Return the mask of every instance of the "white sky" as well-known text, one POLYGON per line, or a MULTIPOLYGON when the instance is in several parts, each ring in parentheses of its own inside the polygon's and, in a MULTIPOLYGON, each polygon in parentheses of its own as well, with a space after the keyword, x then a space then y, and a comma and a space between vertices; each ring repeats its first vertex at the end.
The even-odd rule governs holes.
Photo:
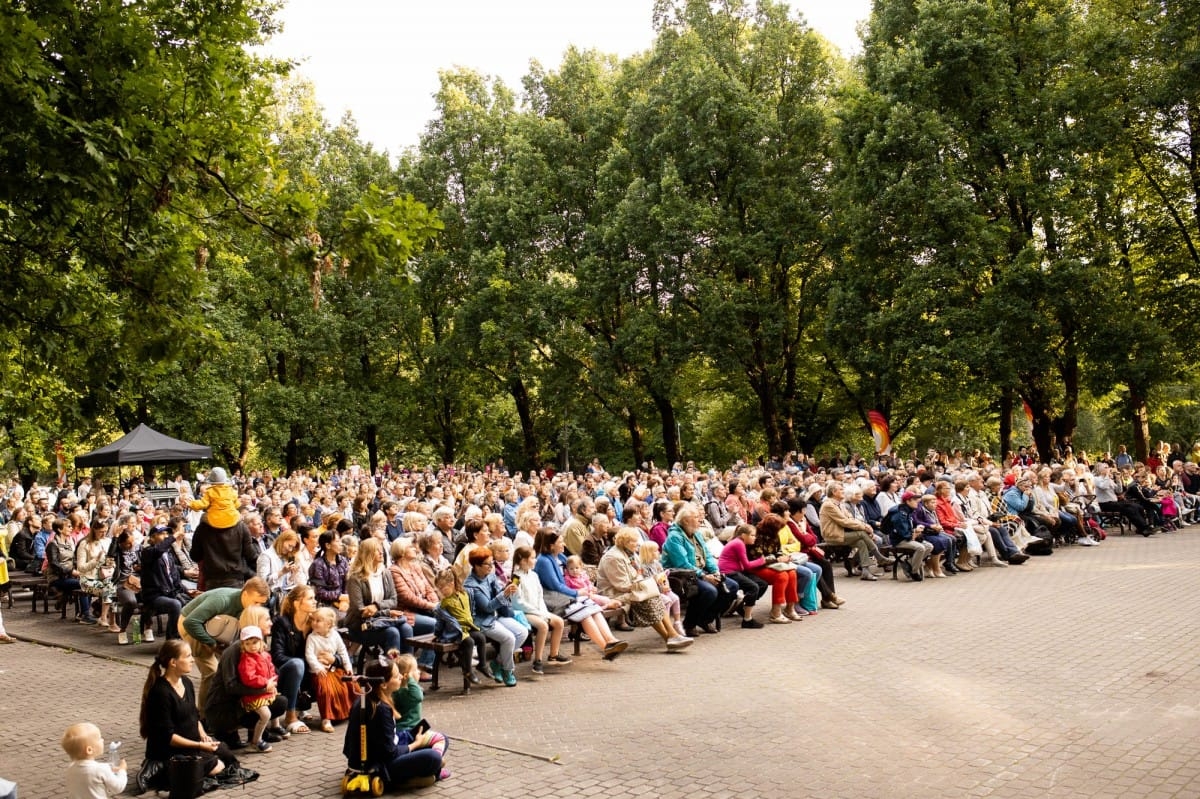
MULTIPOLYGON (((285 29, 265 47, 266 54, 300 61, 298 72, 314 84, 317 98, 333 123, 348 109, 358 124, 361 137, 393 155, 414 144, 434 113, 433 95, 437 89, 439 70, 461 65, 500 78, 517 92, 530 61, 536 59, 549 69, 557 68, 568 45, 626 56, 648 49, 654 40, 651 20, 652 0, 411 0, 288 0, 278 17, 285 29)), ((870 0, 791 0, 790 4, 814 28, 847 54, 858 51, 857 23, 869 16, 870 0)))

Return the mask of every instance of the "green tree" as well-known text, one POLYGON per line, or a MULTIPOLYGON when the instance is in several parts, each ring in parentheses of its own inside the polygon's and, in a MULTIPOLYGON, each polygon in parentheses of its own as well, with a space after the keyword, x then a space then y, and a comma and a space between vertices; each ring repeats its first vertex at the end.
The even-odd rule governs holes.
POLYGON ((895 329, 895 345, 934 365, 919 364, 916 374, 950 372, 962 367, 1001 396, 1000 417, 1007 418, 1008 397, 1018 396, 1033 408, 1035 444, 1044 452, 1073 432, 1088 338, 1084 318, 1106 286, 1091 258, 1090 239, 1078 232, 1091 208, 1078 186, 1088 180, 1086 156, 1093 151, 1092 98, 1077 90, 1073 69, 1080 19, 1076 5, 1056 0, 1023 0, 1011 3, 946 1, 917 4, 901 0, 876 3, 865 42, 863 86, 847 106, 843 137, 850 194, 856 204, 853 252, 845 268, 877 271, 877 297, 866 312, 880 320, 890 315, 906 321, 895 329))
POLYGON ((656 79, 631 108, 625 145, 640 183, 632 184, 629 202, 645 202, 645 235, 632 240, 646 264, 659 272, 670 294, 668 304, 691 333, 693 346, 706 354, 720 371, 746 381, 755 395, 770 452, 781 455, 795 448, 798 436, 811 443, 830 423, 817 399, 823 395, 812 365, 820 363, 821 315, 827 281, 832 212, 828 179, 833 157, 827 109, 836 74, 828 46, 779 2, 659 3, 660 33, 648 66, 656 79))

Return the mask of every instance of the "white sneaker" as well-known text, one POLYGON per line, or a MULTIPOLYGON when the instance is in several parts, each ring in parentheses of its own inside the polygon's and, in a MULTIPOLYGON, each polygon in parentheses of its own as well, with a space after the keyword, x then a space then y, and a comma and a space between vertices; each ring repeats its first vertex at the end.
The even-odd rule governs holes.
POLYGON ((153 629, 146 629, 143 634, 143 638, 142 639, 143 643, 152 643, 156 641, 154 636, 153 629))
POLYGON ((1084 546, 1094 546, 1098 545, 1098 542, 1089 536, 1083 536, 1077 539, 1077 543, 1084 546))
POLYGON ((117 643, 120 645, 128 645, 129 643, 128 633, 125 631, 120 631, 117 636, 117 643))

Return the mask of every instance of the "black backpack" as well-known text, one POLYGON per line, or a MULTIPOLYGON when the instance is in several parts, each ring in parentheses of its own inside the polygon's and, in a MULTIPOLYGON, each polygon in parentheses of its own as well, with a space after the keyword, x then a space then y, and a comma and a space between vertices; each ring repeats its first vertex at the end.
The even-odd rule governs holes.
POLYGON ((896 508, 894 508, 881 518, 880 525, 881 532, 889 537, 890 539, 894 531, 894 525, 892 513, 896 511, 896 508))

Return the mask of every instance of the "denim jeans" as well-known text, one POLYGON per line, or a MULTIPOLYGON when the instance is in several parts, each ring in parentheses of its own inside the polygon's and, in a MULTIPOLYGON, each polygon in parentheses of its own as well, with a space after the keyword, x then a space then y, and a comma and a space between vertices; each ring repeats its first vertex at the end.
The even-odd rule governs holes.
POLYGON ((168 623, 166 629, 166 639, 180 638, 177 628, 182 606, 179 600, 168 596, 159 596, 144 602, 144 606, 141 623, 143 630, 150 629, 149 625, 153 624, 153 620, 157 615, 164 614, 168 615, 168 623))
POLYGON ((698 592, 688 602, 684 623, 685 628, 707 625, 719 617, 733 602, 736 596, 737 584, 729 578, 725 578, 725 591, 719 592, 717 587, 702 576, 697 582, 698 592))
POLYGON ((482 632, 487 639, 497 643, 500 648, 498 659, 501 668, 511 671, 515 668, 514 653, 516 648, 523 643, 529 632, 524 626, 512 618, 498 616, 493 626, 484 628, 482 632))
POLYGON ((413 635, 413 629, 404 619, 390 619, 388 624, 352 633, 351 637, 365 647, 370 646, 382 647, 385 653, 389 650, 394 648, 402 652, 410 651, 406 640, 413 635))
MULTIPOLYGON (((432 617, 419 614, 414 614, 414 620, 412 627, 414 635, 421 635, 434 632, 436 625, 436 620, 432 617)), ((431 669, 435 659, 436 653, 431 650, 421 650, 417 655, 418 664, 427 669, 431 669)))
POLYGON ((281 663, 276 665, 278 693, 287 700, 287 711, 296 711, 298 697, 305 673, 305 661, 300 658, 287 658, 281 663))

